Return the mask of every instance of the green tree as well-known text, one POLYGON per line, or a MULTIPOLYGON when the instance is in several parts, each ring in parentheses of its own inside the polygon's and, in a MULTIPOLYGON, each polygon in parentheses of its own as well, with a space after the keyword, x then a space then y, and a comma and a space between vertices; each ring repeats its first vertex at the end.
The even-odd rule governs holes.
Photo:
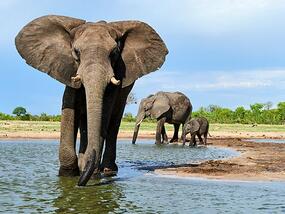
POLYGON ((279 121, 281 124, 284 124, 285 120, 285 102, 279 102, 277 105, 277 109, 279 121))
POLYGON ((260 123, 261 121, 261 117, 262 109, 264 108, 264 104, 260 103, 257 103, 250 105, 250 107, 252 115, 253 123, 260 123))
POLYGON ((213 112, 219 109, 221 109, 221 107, 220 106, 211 104, 212 105, 210 105, 205 109, 209 112, 213 112))
POLYGON ((45 113, 41 113, 39 118, 41 122, 42 121, 50 121, 50 116, 45 113))
POLYGON ((240 123, 244 122, 245 117, 246 113, 246 111, 244 107, 237 107, 234 113, 235 121, 235 122, 240 123))
POLYGON ((136 120, 135 116, 134 118, 132 114, 133 113, 128 112, 124 114, 123 120, 127 122, 135 122, 136 120))
POLYGON ((271 101, 267 101, 269 102, 264 103, 264 110, 270 110, 272 108, 273 104, 271 101))
POLYGON ((19 107, 21 106, 17 107, 13 110, 12 114, 13 114, 19 117, 22 116, 26 115, 27 112, 25 108, 23 107, 19 107))

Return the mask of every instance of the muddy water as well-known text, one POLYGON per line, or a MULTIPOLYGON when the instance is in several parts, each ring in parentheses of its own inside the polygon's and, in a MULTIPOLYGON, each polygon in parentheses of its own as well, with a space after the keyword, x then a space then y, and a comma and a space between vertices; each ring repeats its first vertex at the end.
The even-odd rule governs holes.
POLYGON ((219 149, 211 147, 192 148, 175 145, 156 146, 151 141, 139 141, 137 145, 132 145, 129 140, 118 142, 118 155, 119 173, 117 177, 89 182, 87 187, 76 187, 78 178, 61 178, 57 176, 58 164, 58 141, 16 141, 12 142, 0 141, 0 212, 9 213, 140 213, 235 213, 255 211, 260 212, 284 212, 285 184, 281 183, 231 182, 172 178, 156 176, 152 172, 144 169, 150 167, 195 162, 207 159, 225 158, 238 154, 231 150, 219 149))

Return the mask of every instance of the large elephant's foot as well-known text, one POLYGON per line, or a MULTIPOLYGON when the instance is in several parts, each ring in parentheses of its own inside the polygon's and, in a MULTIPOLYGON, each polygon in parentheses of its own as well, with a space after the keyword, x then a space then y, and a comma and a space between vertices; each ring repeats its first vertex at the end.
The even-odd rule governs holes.
POLYGON ((77 165, 77 163, 72 166, 67 167, 63 166, 60 166, 59 171, 59 176, 70 177, 78 176, 80 173, 79 174, 79 169, 77 165))
POLYGON ((114 170, 110 168, 105 168, 104 167, 103 172, 104 177, 109 177, 116 176, 118 172, 118 170, 114 170))
POLYGON ((104 177, 107 177, 116 176, 118 172, 118 168, 116 164, 114 163, 110 165, 108 165, 102 166, 101 170, 103 174, 104 177))
POLYGON ((65 177, 72 176, 77 176, 79 175, 78 160, 78 159, 75 153, 71 150, 66 147, 60 147, 59 157, 60 165, 59 171, 58 175, 61 176, 67 176, 65 177))
POLYGON ((179 139, 177 138, 173 138, 169 141, 171 142, 169 143, 178 142, 179 139))
POLYGON ((156 140, 155 143, 156 145, 160 145, 164 143, 160 140, 156 140))

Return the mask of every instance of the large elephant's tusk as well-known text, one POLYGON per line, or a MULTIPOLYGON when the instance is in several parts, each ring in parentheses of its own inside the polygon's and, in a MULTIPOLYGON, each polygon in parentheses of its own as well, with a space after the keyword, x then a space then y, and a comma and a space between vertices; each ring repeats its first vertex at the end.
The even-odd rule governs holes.
POLYGON ((119 84, 120 86, 121 81, 116 79, 114 76, 110 79, 110 81, 111 83, 118 86, 119 84))
POLYGON ((73 82, 77 82, 81 81, 81 77, 78 75, 74 76, 76 77, 71 77, 71 79, 73 82))

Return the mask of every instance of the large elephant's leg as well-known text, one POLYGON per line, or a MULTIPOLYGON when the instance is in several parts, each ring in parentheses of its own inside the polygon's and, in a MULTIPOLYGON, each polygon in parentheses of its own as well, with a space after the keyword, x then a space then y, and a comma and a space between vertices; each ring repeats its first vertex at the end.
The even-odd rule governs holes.
MULTIPOLYGON (((184 138, 184 128, 185 124, 183 122, 182 124, 182 131, 181 135, 180 140, 181 141, 183 142, 184 138)), ((185 135, 185 137, 186 137, 186 136, 185 135)))
POLYGON ((87 127, 87 117, 86 113, 81 113, 80 116, 79 126, 80 128, 80 142, 78 158, 78 162, 79 170, 82 171, 83 171, 83 157, 87 147, 88 142, 87 127))
POLYGON ((159 119, 157 123, 156 135, 156 139, 155 144, 160 144, 162 143, 161 139, 162 131, 162 127, 163 127, 166 120, 166 118, 164 117, 160 119, 159 119))
POLYGON ((180 124, 174 124, 174 133, 172 139, 171 138, 170 142, 177 142, 178 140, 178 135, 180 124))
POLYGON ((60 163, 59 176, 75 176, 79 174, 77 159, 75 147, 77 133, 78 127, 78 113, 75 109, 76 96, 77 90, 67 86, 64 91, 62 108, 61 125, 61 134, 60 138, 59 157, 60 163))
MULTIPOLYGON (((106 137, 105 149, 103 157, 102 166, 103 171, 105 175, 113 175, 117 173, 118 169, 118 168, 115 162, 116 162, 116 151, 117 137, 120 125, 120 119, 116 117, 112 117, 110 121, 108 132, 107 136, 106 137)), ((122 116, 123 112, 123 110, 121 114, 122 116)))
POLYGON ((116 164, 116 152, 117 136, 118 134, 121 121, 125 107, 128 95, 130 92, 133 86, 133 84, 129 86, 121 89, 120 90, 116 96, 116 99, 113 105, 115 105, 114 106, 110 114, 111 114, 107 127, 105 139, 105 147, 102 164, 103 171, 105 176, 108 176, 116 174, 118 170, 118 168, 116 164))
POLYGON ((165 125, 163 125, 161 134, 162 134, 163 143, 168 143, 168 137, 166 132, 165 125))

